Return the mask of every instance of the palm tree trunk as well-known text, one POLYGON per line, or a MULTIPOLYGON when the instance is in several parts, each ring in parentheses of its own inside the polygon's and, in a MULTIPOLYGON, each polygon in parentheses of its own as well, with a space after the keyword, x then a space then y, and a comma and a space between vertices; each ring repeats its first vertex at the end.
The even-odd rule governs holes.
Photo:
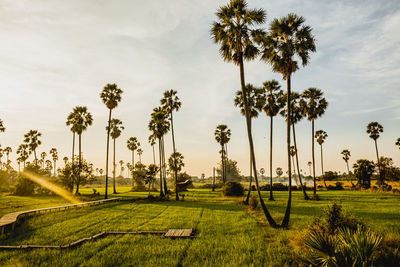
POLYGON ((250 117, 248 105, 246 92, 245 90, 244 67, 243 59, 243 55, 242 52, 239 56, 240 75, 241 87, 241 88, 245 110, 246 120, 246 124, 247 128, 248 138, 250 149, 251 157, 253 165, 253 170, 255 174, 255 181, 257 189, 257 191, 263 211, 270 226, 275 228, 279 227, 274 220, 268 210, 262 198, 259 185, 256 170, 257 172, 255 158, 254 147, 251 129, 250 121, 250 117))
POLYGON ((305 187, 304 187, 302 182, 301 175, 299 167, 298 153, 297 148, 296 138, 295 131, 295 126, 296 125, 292 124, 293 135, 293 139, 296 155, 295 153, 296 159, 296 163, 298 175, 300 184, 304 197, 305 200, 309 200, 310 199, 306 192, 305 187))
POLYGON ((116 194, 117 194, 116 189, 115 181, 116 171, 116 165, 115 161, 116 153, 116 140, 114 137, 113 144, 113 193, 116 194))
POLYGON ((316 185, 315 168, 315 162, 314 145, 314 120, 312 120, 312 159, 313 175, 313 198, 315 201, 317 193, 316 190, 316 185))
POLYGON ((134 173, 133 175, 134 171, 134 154, 135 150, 132 150, 132 190, 133 192, 134 184, 134 173))
POLYGON ((153 155, 153 159, 154 165, 156 165, 155 152, 154 145, 152 145, 153 155))
POLYGON ((78 145, 79 152, 78 159, 79 157, 78 168, 78 174, 77 185, 75 194, 78 195, 79 193, 80 178, 81 170, 81 134, 78 135, 78 140, 79 144, 78 145))
POLYGON ((162 136, 162 153, 163 169, 163 175, 164 179, 163 181, 164 187, 164 191, 166 195, 168 193, 167 184, 167 178, 166 180, 167 176, 166 172, 165 157, 165 152, 164 139, 162 136))
MULTIPOLYGON (((347 168, 348 172, 348 176, 350 176, 350 174, 349 168, 348 161, 345 161, 346 163, 347 168)), ((353 182, 351 178, 352 177, 350 177, 350 181, 352 185, 353 186, 354 186, 353 182)))
POLYGON ((112 109, 109 110, 109 115, 107 135, 107 140, 106 157, 106 168, 105 172, 106 176, 105 191, 105 199, 109 198, 108 197, 108 172, 109 150, 109 141, 110 131, 111 115, 112 109))
POLYGON ((174 135, 173 118, 172 106, 171 105, 171 110, 170 114, 171 118, 171 130, 172 136, 174 161, 174 166, 175 184, 175 196, 176 200, 179 200, 177 180, 177 171, 176 154, 175 140, 174 135))
POLYGON ((249 183, 249 187, 246 199, 244 203, 246 205, 248 205, 251 192, 252 182, 252 166, 251 155, 250 157, 250 172, 249 181, 250 179, 249 183))
POLYGON ((274 117, 270 116, 270 194, 269 199, 270 201, 274 201, 273 192, 273 184, 272 175, 273 169, 272 171, 273 151, 273 118, 274 117))
POLYGON ((159 152, 160 168, 160 197, 163 197, 164 196, 163 189, 163 180, 162 175, 163 177, 162 173, 163 175, 162 166, 162 155, 161 142, 161 138, 158 138, 159 142, 159 152))
POLYGON ((224 162, 224 149, 222 144, 221 147, 221 164, 222 178, 222 182, 225 183, 225 176, 224 171, 225 173, 224 162))
POLYGON ((288 75, 287 80, 287 139, 288 171, 288 197, 287 206, 285 211, 285 215, 281 225, 282 228, 287 228, 289 223, 291 207, 292 195, 291 165, 290 158, 290 137, 291 115, 291 104, 290 106, 291 100, 290 102, 291 94, 291 77, 292 76, 288 75))
POLYGON ((54 177, 56 177, 56 160, 54 160, 54 177))
POLYGON ((212 191, 215 191, 215 167, 213 167, 213 182, 212 191))
POLYGON ((382 187, 383 182, 382 171, 381 173, 381 168, 379 160, 379 155, 378 151, 377 140, 375 139, 374 141, 376 150, 377 162, 379 174, 379 180, 381 184, 382 187))
POLYGON ((325 188, 328 190, 328 188, 326 184, 324 173, 323 162, 323 148, 321 143, 320 147, 321 159, 321 164, 322 176, 325 188))

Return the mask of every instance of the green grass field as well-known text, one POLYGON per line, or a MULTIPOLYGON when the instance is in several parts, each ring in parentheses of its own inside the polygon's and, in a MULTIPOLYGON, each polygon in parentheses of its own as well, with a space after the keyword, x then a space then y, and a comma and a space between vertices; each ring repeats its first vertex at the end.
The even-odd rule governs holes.
MULTIPOLYGON (((346 191, 320 191, 321 201, 315 202, 302 200, 301 192, 294 192, 290 230, 275 230, 266 225, 260 211, 248 213, 238 202, 243 198, 223 198, 220 193, 197 189, 186 193, 185 202, 165 201, 167 202, 127 201, 116 202, 93 207, 48 214, 30 218, 17 227, 14 232, 0 239, 0 245, 36 244, 41 245, 60 245, 104 231, 165 230, 171 228, 194 228, 198 231, 195 239, 168 239, 157 236, 111 236, 84 244, 80 247, 66 250, 55 250, 39 249, 27 251, 0 251, 0 266, 130 266, 134 265, 165 266, 177 266, 181 265, 192 266, 239 266, 250 265, 287 266, 293 264, 294 259, 298 258, 304 248, 301 239, 307 225, 311 223, 314 216, 322 215, 322 209, 334 201, 341 203, 345 211, 363 221, 374 230, 383 234, 393 233, 400 234, 400 199, 399 195, 346 191)), ((30 197, 0 196, 0 209, 3 214, 17 210, 64 204, 63 200, 57 197, 30 197)), ((276 202, 266 202, 274 217, 281 221, 286 203, 286 192, 275 192, 276 202)), ((148 196, 146 192, 140 193, 127 192, 130 188, 119 188, 120 196, 127 198, 148 196)), ((84 189, 83 193, 91 194, 92 189, 84 189)))

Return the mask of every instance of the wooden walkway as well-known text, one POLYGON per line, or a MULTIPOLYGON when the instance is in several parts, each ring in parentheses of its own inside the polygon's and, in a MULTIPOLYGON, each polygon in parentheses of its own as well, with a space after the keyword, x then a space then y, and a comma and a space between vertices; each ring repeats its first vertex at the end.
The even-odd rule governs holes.
POLYGON ((194 229, 170 229, 167 231, 145 231, 123 232, 101 232, 97 234, 87 238, 83 238, 68 244, 62 245, 28 245, 30 244, 15 246, 0 246, 0 250, 22 250, 38 248, 57 249, 64 249, 73 248, 83 244, 83 243, 105 237, 109 235, 161 235, 166 238, 193 238, 195 233, 194 229))
POLYGON ((16 212, 7 214, 0 218, 0 236, 6 233, 14 230, 15 226, 21 218, 32 216, 43 213, 70 209, 73 208, 78 208, 88 206, 103 204, 108 202, 117 201, 121 198, 112 198, 110 199, 106 199, 94 201, 80 203, 54 207, 44 208, 25 211, 16 212))

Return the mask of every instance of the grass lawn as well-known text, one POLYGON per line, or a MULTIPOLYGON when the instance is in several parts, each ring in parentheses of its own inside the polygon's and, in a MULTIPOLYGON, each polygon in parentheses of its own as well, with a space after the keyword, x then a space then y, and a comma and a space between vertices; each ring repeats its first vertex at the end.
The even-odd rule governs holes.
MULTIPOLYGON (((165 239, 158 236, 111 236, 84 244, 80 247, 61 251, 44 249, 25 251, 0 251, 0 266, 130 266, 134 265, 167 266, 177 266, 181 265, 192 266, 235 266, 252 265, 285 266, 292 265, 294 260, 303 250, 302 236, 307 225, 312 221, 314 216, 322 214, 322 209, 334 201, 341 202, 345 211, 362 220, 374 230, 381 233, 400 233, 400 199, 399 195, 346 191, 323 191, 319 193, 322 200, 317 202, 306 201, 302 200, 301 192, 294 192, 290 230, 275 230, 266 225, 260 211, 248 213, 237 203, 243 198, 223 198, 220 192, 212 192, 208 189, 197 189, 187 192, 184 202, 167 201, 163 202, 155 202, 139 201, 135 202, 123 201, 86 208, 42 215, 28 219, 16 228, 14 232, 0 239, 1 245, 36 244, 63 244, 104 231, 165 230, 171 228, 195 228, 198 232, 195 238, 191 240, 175 239, 165 239)), ((0 200, 0 210, 9 212, 25 207, 29 209, 54 204, 63 204, 61 199, 37 197, 26 198, 10 196, 2 196, 0 200), (4 205, 15 205, 7 209, 4 205)), ((275 192, 276 202, 266 202, 276 220, 282 220, 286 201, 287 192, 275 192)), ((118 188, 120 197, 140 197, 147 196, 147 192, 139 193, 127 192, 129 188, 118 188)), ((92 189, 83 189, 82 193, 92 194, 92 189)), ((266 200, 268 191, 264 193, 266 200)))

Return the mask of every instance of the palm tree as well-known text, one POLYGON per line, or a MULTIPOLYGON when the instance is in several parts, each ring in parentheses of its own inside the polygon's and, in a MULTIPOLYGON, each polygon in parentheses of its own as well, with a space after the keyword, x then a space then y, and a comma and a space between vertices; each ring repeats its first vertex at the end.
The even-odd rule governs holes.
POLYGON ((9 160, 9 155, 12 151, 12 148, 8 146, 9 147, 5 147, 3 151, 5 153, 7 158, 7 163, 9 160))
POLYGON ((221 43, 220 53, 224 60, 228 62, 232 62, 239 67, 240 73, 240 80, 244 106, 246 117, 246 124, 252 164, 258 194, 263 211, 269 223, 273 227, 278 227, 265 205, 261 195, 258 182, 253 140, 250 122, 250 116, 247 97, 245 91, 244 60, 254 60, 259 52, 254 42, 256 38, 260 39, 262 35, 266 35, 262 29, 255 29, 254 25, 260 25, 264 23, 266 19, 266 12, 262 9, 248 9, 246 0, 231 0, 228 4, 219 8, 216 14, 219 22, 214 22, 211 30, 211 34, 215 43, 221 43))
POLYGON ((156 165, 155 154, 155 150, 154 146, 156 143, 156 137, 154 135, 150 135, 148 139, 149 144, 152 146, 153 158, 153 164, 156 165))
POLYGON ((395 145, 399 147, 400 150, 400 137, 398 138, 397 139, 395 143, 395 145))
POLYGON ((270 193, 269 200, 274 201, 272 184, 273 184, 272 178, 272 174, 273 150, 273 119, 280 111, 283 107, 281 99, 283 92, 284 91, 280 90, 281 87, 278 82, 279 81, 273 80, 263 82, 263 90, 266 95, 266 101, 265 105, 263 109, 266 114, 270 119, 270 177, 270 193))
POLYGON ((0 132, 5 132, 6 128, 4 126, 3 121, 4 120, 0 119, 0 132))
POLYGON ((123 168, 124 161, 122 160, 119 161, 120 167, 120 175, 122 178, 123 174, 124 166, 123 168))
POLYGON ((226 143, 230 140, 231 130, 226 126, 228 125, 218 125, 214 133, 215 139, 221 146, 221 162, 222 176, 222 180, 224 184, 226 182, 225 157, 225 149, 224 147, 226 143))
POLYGON ((116 140, 121 134, 124 129, 123 125, 121 120, 114 118, 111 121, 109 128, 106 128, 107 132, 109 132, 113 140, 113 193, 117 195, 115 182, 116 168, 116 163, 115 159, 116 155, 116 140))
POLYGON ((47 157, 47 153, 46 152, 42 152, 40 155, 42 164, 42 168, 44 169, 45 158, 47 157))
POLYGON ((164 197, 164 193, 167 194, 166 176, 165 171, 165 156, 163 144, 163 136, 169 131, 170 127, 170 123, 168 120, 168 115, 166 111, 162 107, 154 108, 151 115, 151 119, 148 125, 149 129, 158 140, 159 142, 159 148, 160 170, 160 197, 164 197), (163 184, 164 186, 164 192, 163 191, 163 184))
POLYGON ((121 94, 124 92, 119 88, 118 88, 116 84, 107 84, 103 89, 100 95, 100 99, 101 98, 103 102, 109 110, 108 126, 107 135, 106 161, 106 171, 105 169, 106 176, 105 195, 105 199, 107 199, 108 195, 108 166, 109 144, 109 139, 111 127, 110 128, 111 121, 112 109, 116 108, 121 100, 121 94))
POLYGON ((24 142, 28 145, 30 153, 34 152, 35 163, 35 165, 37 161, 36 150, 39 145, 41 145, 41 140, 38 138, 40 138, 42 134, 36 130, 30 130, 29 132, 24 135, 24 142))
POLYGON ((326 132, 322 130, 317 130, 315 134, 315 137, 317 141, 320 146, 321 160, 321 166, 322 176, 325 188, 328 189, 327 185, 326 184, 324 173, 323 164, 323 148, 322 146, 325 140, 328 136, 326 132))
POLYGON ((311 170, 312 162, 310 161, 309 160, 307 164, 309 167, 309 175, 312 176, 311 170))
POLYGON ((76 194, 80 193, 79 192, 80 178, 82 166, 81 140, 82 133, 87 130, 87 129, 93 122, 93 118, 90 112, 89 113, 86 106, 76 106, 70 115, 67 120, 67 124, 72 123, 71 131, 73 128, 73 132, 77 134, 79 139, 78 140, 79 144, 78 145, 79 152, 78 157, 78 176, 76 190, 76 194))
MULTIPOLYGON (((300 169, 299 167, 298 150, 297 144, 296 137, 295 125, 303 119, 303 115, 299 105, 300 94, 297 93, 293 91, 290 99, 291 105, 290 110, 291 108, 291 115, 290 120, 292 125, 293 138, 293 142, 295 150, 296 165, 292 165, 295 167, 296 166, 300 184, 304 197, 305 201, 310 199, 307 193, 306 194, 305 186, 303 186, 300 169)), ((286 121, 287 117, 287 111, 286 109, 282 109, 280 113, 285 119, 286 121)), ((287 94, 284 94, 281 98, 281 102, 285 103, 287 98, 287 94)))
POLYGON ((307 118, 308 120, 312 122, 312 155, 313 177, 314 184, 313 193, 313 200, 319 199, 318 198, 316 191, 315 163, 314 146, 314 122, 317 118, 322 116, 325 112, 328 105, 328 103, 324 97, 322 91, 316 88, 309 88, 303 92, 302 97, 300 101, 300 106, 303 113, 307 118))
POLYGON ((63 157, 64 165, 66 165, 68 161, 68 157, 64 156, 66 157, 63 157))
POLYGON ((381 183, 383 182, 383 178, 381 172, 381 168, 379 158, 378 148, 377 144, 377 140, 380 136, 380 132, 381 134, 383 131, 383 126, 381 125, 377 122, 371 122, 367 125, 367 129, 366 131, 370 138, 374 140, 376 152, 377 159, 377 163, 379 174, 379 179, 381 183))
POLYGON ((54 178, 56 175, 56 162, 58 159, 58 152, 56 148, 53 148, 49 151, 51 152, 49 152, 52 157, 54 164, 54 178))
POLYGON ((3 149, 1 147, 1 143, 0 146, 0 169, 4 168, 3 167, 2 160, 2 158, 4 154, 3 153, 3 149))
MULTIPOLYGON (((263 108, 265 101, 263 97, 263 93, 262 89, 254 87, 252 84, 247 84, 245 88, 248 106, 249 111, 250 115, 250 129, 251 127, 251 122, 253 118, 257 118, 260 110, 263 108)), ((245 115, 244 103, 241 91, 237 91, 234 100, 234 105, 240 108, 241 113, 244 117, 245 115)), ((250 177, 248 194, 244 203, 247 205, 249 201, 251 191, 252 177, 252 167, 251 154, 250 156, 250 177)))
POLYGON ((141 164, 141 155, 143 154, 143 150, 140 148, 138 148, 137 151, 137 153, 139 157, 139 161, 141 164))
MULTIPOLYGON (((135 166, 134 159, 134 155, 136 148, 137 150, 139 146, 140 148, 140 143, 139 143, 137 138, 135 137, 130 137, 127 141, 127 148, 132 151, 132 163, 131 168, 132 168, 131 172, 135 171, 134 170, 134 164, 135 166)), ((134 186, 134 179, 132 179, 132 189, 134 186)))
MULTIPOLYGON (((349 165, 348 162, 350 158, 351 154, 349 150, 348 149, 344 149, 341 153, 343 155, 343 159, 345 162, 347 167, 348 175, 350 175, 349 165)), ((354 186, 353 182, 350 180, 352 185, 354 186)))
POLYGON ((100 168, 99 171, 101 177, 102 175, 104 171, 104 170, 100 168))
MULTIPOLYGON (((171 126, 172 139, 173 147, 173 154, 175 157, 176 153, 176 150, 174 134, 173 119, 173 110, 177 111, 181 108, 181 103, 179 98, 177 95, 177 91, 176 91, 172 89, 164 92, 164 98, 160 100, 162 106, 167 112, 170 116, 171 126)), ((173 169, 175 170, 174 175, 175 173, 175 196, 176 200, 179 200, 178 192, 177 187, 177 170, 176 172, 177 166, 173 169)), ((175 166, 176 164, 176 158, 175 160, 174 158, 175 166)))
POLYGON ((281 226, 285 228, 287 227, 290 219, 291 198, 291 175, 290 152, 290 130, 291 124, 290 117, 291 111, 289 103, 290 103, 291 91, 291 76, 299 68, 299 64, 296 58, 300 59, 303 66, 307 65, 309 61, 310 53, 316 51, 315 42, 314 38, 311 32, 312 31, 311 27, 304 25, 305 19, 302 17, 295 14, 288 14, 288 15, 279 19, 274 19, 270 25, 270 33, 266 36, 261 36, 258 41, 262 44, 262 54, 261 58, 266 62, 271 64, 273 71, 282 74, 283 78, 287 83, 287 97, 286 101, 287 111, 287 154, 289 178, 289 195, 284 218, 281 226))
POLYGON ((16 152, 18 154, 21 161, 22 162, 24 163, 23 167, 25 168, 26 164, 26 160, 28 159, 30 154, 29 151, 28 144, 21 144, 18 148, 16 152))

